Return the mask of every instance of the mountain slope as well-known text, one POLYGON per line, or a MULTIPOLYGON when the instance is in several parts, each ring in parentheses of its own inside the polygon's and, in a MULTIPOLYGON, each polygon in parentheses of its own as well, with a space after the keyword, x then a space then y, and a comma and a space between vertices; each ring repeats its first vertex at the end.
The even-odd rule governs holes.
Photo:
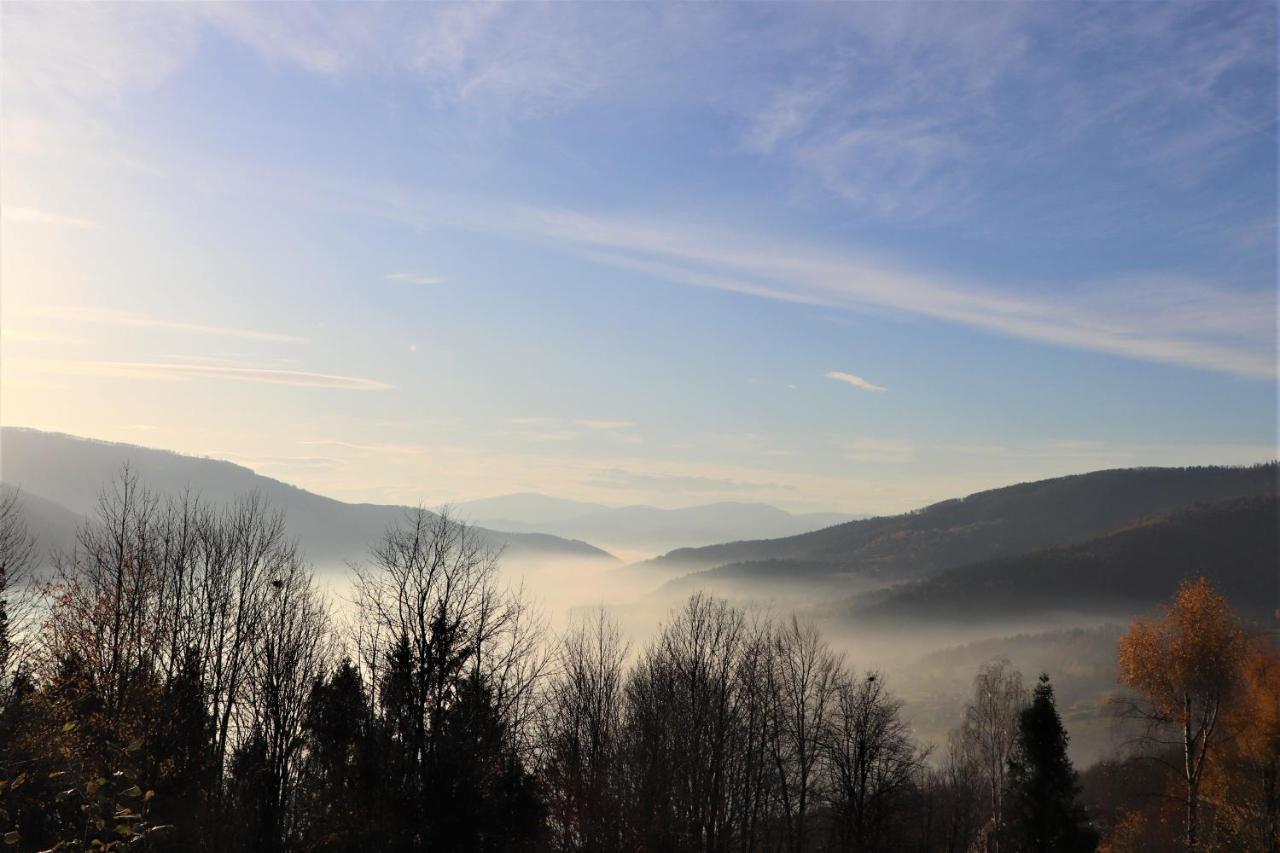
POLYGON ((899 580, 924 576, 967 563, 1090 538, 1144 516, 1166 513, 1195 503, 1277 493, 1277 463, 1273 463, 1247 467, 1152 468, 1108 470, 1010 486, 938 503, 909 514, 853 521, 811 533, 779 539, 737 542, 696 549, 681 549, 638 565, 633 569, 672 573, 714 569, 714 575, 725 578, 756 573, 749 563, 772 561, 776 572, 786 572, 790 560, 812 575, 815 563, 827 566, 829 574, 849 574, 884 580, 899 580))
MULTIPOLYGON (((74 543, 78 529, 85 520, 83 516, 27 490, 19 488, 18 492, 22 513, 22 519, 29 533, 35 537, 36 545, 37 570, 52 566, 56 551, 68 552, 74 543)), ((9 484, 0 483, 0 488, 7 492, 12 488, 9 484)))
MULTIPOLYGON (((276 507, 285 511, 290 532, 297 537, 308 557, 321 568, 336 567, 365 555, 368 545, 408 510, 399 506, 343 503, 263 476, 233 463, 129 445, 110 443, 35 430, 6 427, 0 430, 0 478, 33 496, 43 498, 79 516, 93 515, 99 489, 117 475, 126 462, 152 490, 173 493, 189 489, 214 502, 227 502, 253 490, 261 493, 276 507)), ((613 556, 589 544, 543 534, 481 531, 491 544, 505 548, 506 555, 514 559, 582 559, 611 562, 613 556)))
POLYGON ((857 620, 901 623, 918 620, 968 622, 1060 612, 1137 612, 1169 599, 1181 580, 1205 575, 1239 610, 1256 618, 1269 619, 1280 601, 1280 500, 1271 495, 1204 504, 1163 516, 1143 519, 1123 529, 1085 542, 969 564, 862 599, 851 610, 857 620))

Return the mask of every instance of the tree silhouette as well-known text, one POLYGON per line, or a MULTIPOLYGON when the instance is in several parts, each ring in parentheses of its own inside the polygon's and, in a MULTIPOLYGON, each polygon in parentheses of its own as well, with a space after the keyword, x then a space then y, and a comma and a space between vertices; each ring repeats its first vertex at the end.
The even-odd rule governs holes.
POLYGON ((1021 673, 1006 659, 996 659, 982 666, 974 679, 972 699, 965 709, 962 722, 951 738, 949 748, 954 754, 951 760, 971 784, 977 783, 983 788, 985 796, 985 812, 976 843, 984 850, 997 851, 1000 847, 999 829, 1003 823, 1003 805, 1009 760, 1015 746, 1020 711, 1026 705, 1027 697, 1021 673))
POLYGON ((1047 674, 1041 674, 1031 702, 1020 714, 1017 741, 1009 765, 1005 812, 1005 836, 1009 850, 1031 853, 1083 853, 1096 849, 1098 838, 1089 823, 1083 807, 1077 800, 1079 789, 1077 776, 1067 753, 1069 739, 1057 710, 1052 686, 1047 674))

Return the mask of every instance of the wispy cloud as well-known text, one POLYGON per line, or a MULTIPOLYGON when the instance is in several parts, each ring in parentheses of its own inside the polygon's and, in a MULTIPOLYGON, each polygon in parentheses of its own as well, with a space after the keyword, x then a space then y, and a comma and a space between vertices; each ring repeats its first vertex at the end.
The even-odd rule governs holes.
POLYGON ((884 309, 937 319, 1033 341, 1264 379, 1276 376, 1274 324, 1277 302, 1274 288, 1243 291, 1178 276, 1147 275, 1139 279, 1118 278, 1102 287, 1089 282, 1054 293, 1021 293, 945 274, 919 272, 885 258, 720 231, 713 228, 586 215, 575 211, 511 207, 486 211, 474 221, 474 227, 584 250, 595 261, 647 273, 664 280, 784 301, 862 311, 884 309))
POLYGON ((521 428, 510 430, 498 431, 492 434, 497 436, 517 439, 524 442, 543 443, 551 443, 568 442, 578 438, 579 433, 573 430, 565 429, 550 429, 521 428))
POLYGON ((0 329, 0 341, 59 344, 72 345, 84 343, 84 339, 74 336, 50 333, 22 328, 5 327, 0 329))
POLYGON ((1275 26, 1264 4, 1215 9, 1211 28, 1200 9, 1175 4, 1153 7, 1006 4, 977 13, 962 4, 806 4, 743 15, 715 6, 472 4, 175 4, 142 8, 98 4, 86 9, 55 4, 6 4, 5 88, 44 99, 118 97, 126 88, 153 88, 195 56, 206 32, 237 40, 271 64, 287 64, 318 75, 404 75, 433 100, 511 119, 564 111, 593 98, 639 98, 709 108, 738 119, 741 148, 790 168, 863 211, 888 216, 953 215, 975 194, 973 185, 994 167, 1052 155, 1098 132, 1117 158, 1174 175, 1207 168, 1256 134, 1274 133, 1274 88, 1236 86, 1239 76, 1272 67, 1275 26), (1110 58, 1081 68, 1083 56, 1110 58), (1052 109, 1038 94, 1053 91, 1052 109))
POLYGON ((366 391, 391 389, 389 384, 372 379, 296 370, 286 370, 243 366, 239 367, 173 363, 100 361, 82 360, 78 361, 35 361, 22 363, 17 367, 44 373, 155 381, 220 380, 251 383, 327 389, 366 391))
POLYGON ((8 221, 39 225, 79 229, 98 229, 100 224, 90 219, 29 207, 16 207, 6 206, 0 209, 0 217, 8 221))
POLYGON ((223 459, 248 467, 257 472, 267 472, 286 475, 304 473, 337 471, 341 465, 341 460, 325 457, 291 456, 277 456, 250 454, 214 449, 210 449, 201 454, 212 458, 223 459))
POLYGON ((140 313, 103 308, 51 307, 47 306, 23 310, 23 314, 35 317, 99 325, 150 328, 193 334, 239 338, 282 343, 302 344, 310 342, 308 338, 275 332, 214 325, 162 318, 140 313))
POLYGON ((193 53, 199 40, 197 21, 190 12, 176 7, 148 10, 90 4, 80 8, 5 3, 3 17, 7 35, 4 59, 5 87, 7 92, 54 101, 77 97, 115 99, 131 88, 150 88, 177 71, 193 53))
POLYGON ((417 285, 434 285, 443 283, 447 280, 442 277, 426 275, 412 272, 395 272, 384 275, 385 280, 393 282, 417 285))
POLYGON ((884 387, 876 384, 856 375, 840 371, 830 371, 824 374, 825 378, 849 384, 862 390, 872 392, 884 392, 888 390, 884 387))
POLYGON ((909 440, 893 438, 858 438, 846 443, 844 456, 849 460, 861 462, 887 462, 900 463, 911 459, 915 452, 915 445, 909 440))
POLYGON ((922 271, 889 256, 782 239, 748 231, 644 217, 621 217, 561 208, 540 208, 384 185, 326 184, 303 184, 341 206, 395 220, 415 228, 445 225, 556 248, 600 264, 644 274, 661 280, 775 300, 856 312, 925 317, 1035 342, 1253 378, 1275 379, 1277 367, 1274 327, 1278 298, 1274 288, 1243 289, 1180 274, 1152 272, 1139 276, 1118 275, 1107 281, 1088 280, 1047 290, 1039 282, 996 284, 938 271, 922 271))
POLYGON ((314 440, 305 440, 298 443, 307 446, 327 446, 360 453, 379 454, 387 454, 401 456, 419 456, 437 449, 428 446, 417 444, 383 443, 360 443, 334 439, 318 439, 314 440))
POLYGON ((642 440, 633 430, 636 424, 627 420, 591 418, 571 418, 540 416, 517 416, 502 419, 503 427, 490 433, 495 436, 540 444, 566 442, 577 440, 631 444, 642 444, 642 440))
POLYGON ((791 72, 753 85, 732 104, 745 121, 744 147, 764 157, 793 165, 798 173, 861 211, 885 218, 951 218, 971 207, 999 199, 1001 192, 979 192, 990 175, 1041 161, 1063 162, 1083 143, 1107 145, 1113 159, 1159 180, 1192 183, 1205 179, 1259 135, 1275 135, 1274 86, 1244 83, 1274 77, 1275 27, 1260 7, 1240 6, 1214 14, 1212 28, 1198 12, 1185 7, 1055 7, 1009 4, 976 15, 966 6, 905 4, 840 5, 824 13, 832 19, 830 29, 798 30, 774 58, 791 72), (1045 109, 1040 93, 1054 91, 1053 109, 1045 109), (1108 57, 1111 62, 1080 64, 1083 56, 1108 57))
POLYGON ((613 431, 631 428, 635 426, 633 422, 626 420, 581 419, 576 419, 571 422, 577 426, 592 430, 613 431))

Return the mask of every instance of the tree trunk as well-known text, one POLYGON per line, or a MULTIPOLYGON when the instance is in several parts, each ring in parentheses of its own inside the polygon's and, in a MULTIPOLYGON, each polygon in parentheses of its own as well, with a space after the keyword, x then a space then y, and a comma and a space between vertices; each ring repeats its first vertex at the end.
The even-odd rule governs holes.
POLYGON ((1187 851, 1196 851, 1198 842, 1198 775, 1196 771, 1195 741, 1191 731, 1191 696, 1185 696, 1183 701, 1184 775, 1187 787, 1185 840, 1187 851))
POLYGON ((1193 783, 1188 786, 1186 806, 1186 846, 1188 851, 1194 851, 1198 849, 1198 786, 1193 783))
POLYGON ((1280 776, 1277 772, 1276 762, 1272 760, 1266 765, 1264 782, 1265 802, 1267 821, 1267 847, 1268 853, 1280 853, 1280 792, 1277 788, 1277 780, 1280 776))

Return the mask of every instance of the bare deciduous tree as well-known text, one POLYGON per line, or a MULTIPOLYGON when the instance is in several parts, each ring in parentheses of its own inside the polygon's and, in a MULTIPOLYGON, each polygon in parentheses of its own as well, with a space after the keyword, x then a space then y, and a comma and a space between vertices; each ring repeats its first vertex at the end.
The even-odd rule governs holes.
POLYGON ((794 615, 774 634, 772 665, 769 672, 774 704, 773 760, 778 776, 782 806, 790 847, 797 852, 804 849, 809 810, 813 797, 828 715, 835 696, 841 661, 832 651, 812 624, 800 622, 794 615))
POLYGON ((32 583, 37 554, 37 540, 28 527, 19 490, 6 485, 0 485, 0 705, 16 672, 25 663, 33 605, 32 583))
POLYGON ((96 517, 81 527, 73 552, 58 558, 44 634, 49 664, 74 659, 111 718, 130 720, 143 692, 164 687, 192 660, 211 722, 216 776, 222 778, 229 757, 242 735, 270 715, 271 731, 293 730, 319 659, 305 666, 296 656, 326 643, 329 631, 310 577, 286 531, 283 513, 272 510, 260 495, 249 495, 219 509, 207 506, 190 493, 165 498, 148 490, 128 466, 101 492, 96 517))
POLYGON ((119 477, 100 493, 96 518, 80 527, 74 552, 58 557, 47 636, 54 658, 72 658, 79 661, 109 713, 121 714, 161 645, 163 621, 157 607, 162 581, 158 556, 158 497, 140 483, 136 474, 126 466, 119 477))
POLYGON ((446 512, 435 514, 419 508, 387 532, 372 550, 370 564, 354 567, 353 583, 357 625, 356 645, 372 688, 381 682, 392 649, 402 648, 408 663, 405 706, 411 710, 409 756, 414 765, 422 767, 442 713, 454 700, 455 675, 463 674, 479 679, 490 692, 502 721, 523 742, 531 742, 536 708, 536 684, 545 671, 547 658, 540 644, 542 623, 519 595, 500 588, 497 582, 498 555, 470 526, 454 521, 446 512))
POLYGON ((909 727, 902 715, 902 703, 887 691, 883 675, 870 671, 861 680, 841 673, 835 691, 835 698, 824 738, 827 773, 828 802, 835 816, 837 841, 840 849, 859 851, 885 849, 893 829, 893 819, 902 809, 902 800, 911 789, 926 757, 914 744, 909 727))
POLYGON ((570 851, 604 851, 621 849, 623 843, 622 804, 619 787, 621 734, 625 659, 628 652, 618 626, 601 607, 590 619, 580 622, 561 640, 557 673, 550 686, 543 730, 543 772, 547 782, 551 828, 557 848, 570 851))
POLYGON ((273 588, 272 581, 288 577, 294 572, 298 559, 296 544, 287 535, 283 514, 270 508, 260 495, 249 495, 218 511, 206 513, 200 516, 198 565, 195 570, 192 619, 200 627, 192 642, 201 652, 203 680, 207 686, 215 730, 215 750, 222 768, 240 732, 237 726, 240 706, 244 699, 273 588))
POLYGON ((239 707, 239 730, 252 732, 261 740, 265 773, 264 802, 259 804, 266 816, 265 841, 280 850, 296 827, 290 826, 291 801, 295 793, 295 783, 302 757, 303 727, 307 700, 314 683, 327 671, 334 658, 328 611, 302 561, 295 559, 274 568, 281 573, 270 580, 245 685, 244 700, 239 707))
POLYGON ((950 740, 953 766, 957 773, 966 775, 984 791, 986 801, 985 818, 979 831, 979 842, 985 850, 998 850, 998 829, 1001 824, 1004 791, 1009 759, 1016 743, 1019 714, 1028 701, 1028 694, 1021 675, 1006 659, 997 659, 982 666, 974 679, 972 699, 965 709, 962 723, 950 740))
POLYGON ((641 657, 627 684, 627 717, 625 733, 632 829, 642 845, 708 851, 727 849, 739 831, 729 794, 739 787, 731 777, 739 744, 739 709, 742 685, 738 678, 738 667, 748 630, 743 613, 700 594, 691 597, 641 657))

